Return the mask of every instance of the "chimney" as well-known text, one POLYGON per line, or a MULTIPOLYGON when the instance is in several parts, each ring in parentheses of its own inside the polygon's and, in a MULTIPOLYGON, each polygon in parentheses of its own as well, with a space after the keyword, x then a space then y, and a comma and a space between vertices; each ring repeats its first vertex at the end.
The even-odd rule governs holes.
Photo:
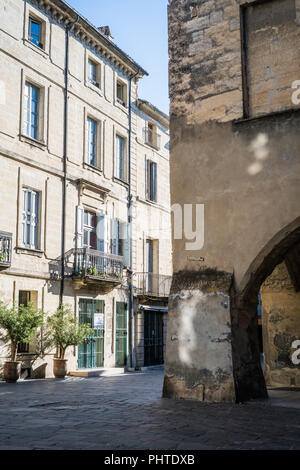
POLYGON ((113 41, 114 39, 111 34, 111 31, 109 26, 104 26, 96 28, 110 40, 113 41))

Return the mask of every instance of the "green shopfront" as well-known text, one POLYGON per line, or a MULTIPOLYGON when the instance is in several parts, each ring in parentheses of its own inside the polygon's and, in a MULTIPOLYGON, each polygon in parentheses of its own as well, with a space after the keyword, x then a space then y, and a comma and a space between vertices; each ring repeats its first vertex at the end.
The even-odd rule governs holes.
POLYGON ((114 335, 112 331, 105 331, 105 300, 97 300, 90 298, 80 298, 78 306, 79 318, 79 323, 86 323, 90 325, 93 331, 91 341, 87 344, 81 344, 78 348, 78 369, 85 369, 104 367, 105 357, 105 333, 114 336, 114 357, 113 362, 115 366, 120 367, 126 366, 127 362, 128 347, 127 336, 127 326, 128 318, 126 302, 115 302, 115 321, 111 321, 114 329, 114 335))
POLYGON ((80 298, 79 301, 79 323, 86 323, 90 324, 93 331, 92 341, 87 344, 83 344, 78 347, 78 368, 95 368, 104 366, 104 346, 105 324, 105 304, 104 300, 99 300, 80 298))

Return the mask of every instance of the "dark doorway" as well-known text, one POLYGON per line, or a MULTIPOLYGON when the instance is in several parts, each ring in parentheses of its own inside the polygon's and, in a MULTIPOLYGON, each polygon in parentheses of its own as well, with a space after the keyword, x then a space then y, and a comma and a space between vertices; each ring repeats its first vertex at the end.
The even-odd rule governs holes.
POLYGON ((163 317, 162 313, 154 311, 145 311, 144 314, 144 365, 147 366, 154 365, 163 364, 164 361, 163 356, 163 317))

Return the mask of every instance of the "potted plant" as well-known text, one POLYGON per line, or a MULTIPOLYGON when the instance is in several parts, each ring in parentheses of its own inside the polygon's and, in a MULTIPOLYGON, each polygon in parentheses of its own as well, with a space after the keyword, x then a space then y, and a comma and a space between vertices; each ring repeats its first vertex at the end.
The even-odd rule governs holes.
POLYGON ((88 270, 88 273, 91 275, 97 276, 99 274, 98 272, 98 268, 97 270, 96 266, 92 266, 94 267, 90 267, 88 270))
POLYGON ((65 359, 65 354, 68 347, 73 346, 77 346, 83 343, 90 343, 93 331, 88 324, 79 324, 69 306, 63 306, 57 310, 56 314, 48 318, 48 324, 50 328, 50 333, 53 343, 56 347, 58 352, 57 357, 54 358, 53 363, 53 373, 56 378, 64 378, 67 373, 67 359, 65 359))
POLYGON ((15 382, 19 379, 21 371, 21 362, 17 360, 17 351, 19 343, 29 343, 34 335, 38 327, 42 326, 44 314, 41 310, 37 310, 31 302, 26 307, 22 305, 9 307, 0 301, 0 328, 6 331, 6 333, 3 339, 10 341, 11 350, 10 359, 4 363, 4 368, 3 375, 6 382, 15 382))

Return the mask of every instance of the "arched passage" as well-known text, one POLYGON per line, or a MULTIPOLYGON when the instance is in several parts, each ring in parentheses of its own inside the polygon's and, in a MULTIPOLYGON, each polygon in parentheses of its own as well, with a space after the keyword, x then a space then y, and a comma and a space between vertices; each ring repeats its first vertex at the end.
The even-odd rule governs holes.
POLYGON ((251 264, 242 281, 239 293, 233 289, 232 328, 233 339, 232 343, 233 355, 233 365, 237 400, 243 400, 256 397, 267 396, 265 381, 267 377, 267 385, 298 385, 298 370, 291 361, 293 340, 300 339, 300 216, 274 236, 261 251, 251 264), (258 337, 258 324, 257 311, 258 297, 261 289, 262 295, 263 320, 262 324, 264 344, 268 356, 265 360, 265 378, 262 373, 260 362, 260 351, 258 337))

